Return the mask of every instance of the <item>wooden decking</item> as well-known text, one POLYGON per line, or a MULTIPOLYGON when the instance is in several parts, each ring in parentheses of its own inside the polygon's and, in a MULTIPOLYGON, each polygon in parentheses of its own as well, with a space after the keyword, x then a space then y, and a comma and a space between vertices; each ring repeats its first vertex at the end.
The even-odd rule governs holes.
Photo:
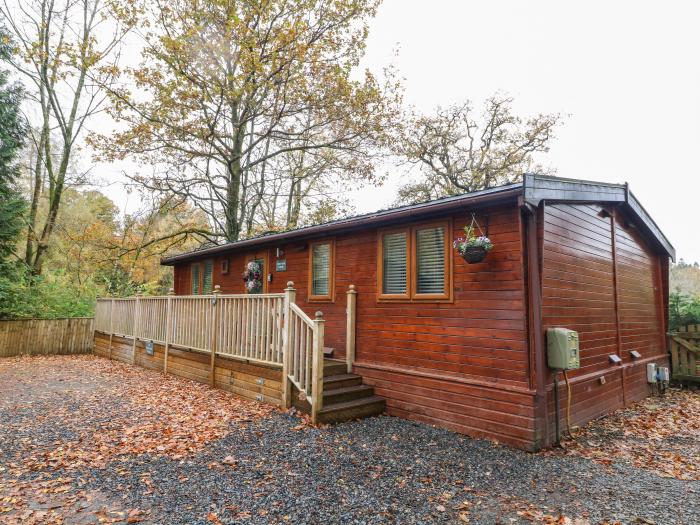
MULTIPOLYGON (((312 319, 295 302, 297 292, 290 281, 284 294, 221 294, 217 285, 213 295, 197 296, 140 297, 124 299, 99 299, 96 310, 96 348, 101 355, 177 374, 221 388, 236 391, 242 395, 288 407, 294 404, 311 415, 313 422, 337 422, 382 413, 385 408, 385 400, 375 395, 372 387, 362 385, 362 377, 350 373, 352 361, 327 359, 324 344, 324 317, 318 310, 312 319), (256 388, 254 384, 266 385, 271 369, 281 376, 273 385, 267 385, 265 390, 256 388), (240 366, 248 367, 245 377, 240 377, 240 366)), ((355 291, 352 285, 348 292, 348 330, 354 330, 355 291)), ((346 348, 346 358, 354 355, 354 348, 346 348)))

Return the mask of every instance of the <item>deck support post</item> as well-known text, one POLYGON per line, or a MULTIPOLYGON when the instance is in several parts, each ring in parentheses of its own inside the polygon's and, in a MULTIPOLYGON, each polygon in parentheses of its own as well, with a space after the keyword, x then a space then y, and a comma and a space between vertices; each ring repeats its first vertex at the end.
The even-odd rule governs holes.
POLYGON ((357 292, 354 285, 350 284, 347 293, 346 328, 346 354, 347 372, 351 374, 353 365, 355 358, 356 328, 356 306, 357 292))
POLYGON ((132 335, 133 339, 132 350, 131 363, 135 365, 136 351, 136 347, 138 332, 137 328, 138 328, 140 304, 140 299, 143 294, 140 292, 136 294, 134 310, 134 319, 132 327, 132 335))
POLYGON ((113 335, 114 331, 113 326, 114 299, 112 298, 110 302, 110 335, 109 339, 108 358, 110 361, 112 358, 112 353, 113 335))
POLYGON ((171 321, 172 305, 172 297, 175 293, 173 288, 170 288, 167 295, 166 312, 166 329, 164 345, 164 354, 163 373, 167 375, 168 366, 168 362, 170 342, 171 337, 170 336, 172 329, 171 321))
POLYGON ((221 292, 219 285, 214 285, 213 296, 211 303, 211 322, 210 345, 211 358, 210 361, 210 385, 214 388, 215 382, 216 353, 218 349, 219 330, 220 320, 220 308, 217 308, 218 298, 221 292))
POLYGON ((312 374, 312 381, 311 396, 312 394, 311 409, 312 423, 316 424, 319 411, 323 408, 323 387, 324 365, 324 321, 322 312, 318 311, 315 314, 313 334, 312 374))
POLYGON ((291 313, 291 304, 294 304, 296 299, 296 292, 293 281, 288 281, 287 287, 284 291, 285 295, 283 309, 284 313, 282 341, 283 356, 282 357, 283 366, 282 377, 282 403, 285 408, 291 407, 291 383, 289 380, 291 345, 290 335, 291 313))

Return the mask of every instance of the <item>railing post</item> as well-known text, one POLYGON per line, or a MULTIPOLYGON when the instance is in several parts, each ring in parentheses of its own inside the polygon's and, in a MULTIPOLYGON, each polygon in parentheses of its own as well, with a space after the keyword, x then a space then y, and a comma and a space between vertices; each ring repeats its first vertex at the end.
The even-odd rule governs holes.
POLYGON ((282 379, 282 398, 283 406, 287 408, 291 407, 291 383, 289 380, 289 376, 291 349, 290 326, 291 320, 291 304, 294 304, 296 299, 296 292, 293 281, 288 281, 287 287, 284 291, 285 293, 283 311, 284 312, 282 345, 283 353, 282 360, 283 364, 282 379))
POLYGON ((170 288, 167 295, 166 314, 166 329, 164 345, 164 361, 163 370, 164 374, 167 374, 170 340, 170 334, 172 329, 171 320, 172 311, 171 307, 172 303, 172 297, 175 293, 173 288, 170 288))
POLYGON ((110 301, 110 334, 108 354, 108 359, 111 360, 112 350, 113 335, 114 331, 113 326, 114 299, 112 298, 110 301))
POLYGON ((221 309, 217 307, 218 301, 218 297, 221 292, 220 285, 215 285, 213 292, 214 297, 211 301, 211 323, 210 348, 211 355, 210 362, 210 384, 213 388, 215 385, 215 377, 216 353, 218 348, 219 330, 220 319, 218 313, 221 309))
POLYGON ((314 322, 313 337, 312 374, 312 400, 311 404, 312 412, 312 423, 316 425, 318 412, 323 408, 323 402, 324 348, 324 321, 322 312, 316 311, 314 322))
POLYGON ((355 285, 350 284, 347 293, 346 326, 346 354, 347 372, 351 374, 353 365, 355 358, 356 319, 356 306, 357 292, 355 289, 355 285))
POLYGON ((136 354, 136 345, 138 333, 138 325, 139 315, 140 299, 143 294, 140 291, 136 296, 134 311, 134 318, 132 328, 132 336, 133 340, 131 361, 134 365, 136 354))

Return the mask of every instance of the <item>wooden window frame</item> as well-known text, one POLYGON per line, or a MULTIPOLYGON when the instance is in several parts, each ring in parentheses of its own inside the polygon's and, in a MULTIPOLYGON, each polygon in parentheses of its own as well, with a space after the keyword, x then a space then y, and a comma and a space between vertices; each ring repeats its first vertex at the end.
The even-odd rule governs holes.
POLYGON ((334 302, 335 294, 335 238, 328 238, 315 241, 309 243, 308 270, 308 290, 307 299, 311 302, 334 302), (329 265, 329 287, 327 295, 313 295, 313 249, 315 245, 330 244, 329 265))
POLYGON ((202 263, 198 261, 199 262, 190 263, 189 271, 190 271, 190 295, 201 295, 202 285, 202 271, 203 273, 202 263), (195 294, 194 287, 194 269, 195 265, 198 269, 197 278, 197 291, 195 294))
POLYGON ((411 231, 409 226, 398 227, 379 229, 377 239, 377 296, 378 300, 387 301, 411 301, 411 275, 410 262, 412 247, 411 231), (383 258, 384 236, 397 233, 406 233, 406 252, 407 256, 406 265, 406 293, 402 294, 385 294, 383 291, 383 258))
POLYGON ((381 302, 453 302, 453 259, 451 249, 452 223, 451 219, 441 219, 411 224, 400 227, 378 229, 377 237, 377 300, 381 302), (445 241, 444 246, 445 293, 437 294, 417 293, 417 230, 440 226, 444 228, 445 241), (405 294, 383 294, 383 239, 386 234, 405 232, 407 241, 407 288, 405 294))
POLYGON ((190 295, 206 295, 203 293, 204 275, 204 271, 206 262, 211 261, 212 265, 212 293, 214 286, 214 259, 205 259, 190 264, 190 295), (195 294, 193 290, 193 269, 194 265, 198 267, 198 292, 195 294))

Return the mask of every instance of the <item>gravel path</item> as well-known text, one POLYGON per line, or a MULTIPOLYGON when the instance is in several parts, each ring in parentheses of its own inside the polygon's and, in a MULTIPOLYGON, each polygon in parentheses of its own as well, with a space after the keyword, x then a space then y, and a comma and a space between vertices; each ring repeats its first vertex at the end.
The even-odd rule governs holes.
MULTIPOLYGON (((57 368, 55 374, 65 376, 64 381, 46 381, 47 392, 41 392, 43 382, 14 381, 12 394, 3 388, 0 417, 0 522, 9 523, 19 515, 9 509, 7 501, 18 484, 62 482, 69 494, 78 494, 66 523, 96 523, 99 516, 114 522, 131 516, 131 522, 170 524, 204 524, 221 523, 266 524, 484 523, 619 523, 700 524, 700 482, 661 477, 653 472, 619 464, 605 466, 583 458, 542 454, 533 455, 398 418, 380 417, 319 429, 299 426, 299 418, 277 411, 249 422, 232 424, 229 434, 212 440, 196 453, 176 458, 148 453, 119 455, 103 465, 83 464, 78 470, 61 468, 16 472, 13 468, 26 452, 26 440, 35 440, 34 453, 75 438, 75 428, 34 416, 50 413, 66 400, 56 383, 65 383, 71 391, 72 410, 81 411, 80 383, 70 379, 79 375, 83 360, 73 358, 71 365, 57 368), (7 436, 8 428, 27 430, 7 436), (10 394, 22 402, 7 402, 10 394)), ((100 386, 91 383, 86 388, 101 388, 104 400, 118 382, 106 381, 100 386)), ((0 389, 7 370, 0 367, 0 389)), ((29 509, 48 507, 29 504, 29 509)), ((192 384, 182 380, 182 389, 192 384)), ((154 382, 163 376, 153 373, 154 382)), ((113 404, 123 410, 123 403, 113 404)))

